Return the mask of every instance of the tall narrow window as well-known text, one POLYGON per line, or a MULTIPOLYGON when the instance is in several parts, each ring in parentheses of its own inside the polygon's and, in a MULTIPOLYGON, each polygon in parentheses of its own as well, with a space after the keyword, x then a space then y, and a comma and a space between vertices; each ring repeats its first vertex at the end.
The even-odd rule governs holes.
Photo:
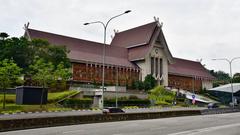
POLYGON ((155 66, 156 66, 155 69, 155 74, 156 72, 155 76, 159 75, 158 74, 159 64, 158 65, 159 61, 158 63, 159 59, 160 58, 155 58, 155 63, 156 61, 155 66))
POLYGON ((160 68, 160 78, 162 76, 163 72, 163 63, 161 58, 160 60, 160 64, 159 62, 160 68))
POLYGON ((154 72, 154 59, 155 58, 151 57, 151 73, 153 76, 154 72))

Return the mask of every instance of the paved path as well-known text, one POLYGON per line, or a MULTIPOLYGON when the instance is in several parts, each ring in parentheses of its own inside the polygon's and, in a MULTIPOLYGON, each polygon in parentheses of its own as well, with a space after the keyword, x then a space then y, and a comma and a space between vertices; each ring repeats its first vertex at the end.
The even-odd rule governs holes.
MULTIPOLYGON (((48 117, 65 116, 69 116, 86 115, 96 114, 100 114, 103 112, 100 110, 72 110, 74 111, 57 112, 50 112, 32 113, 15 114, 7 115, 0 115, 0 120, 3 119, 16 119, 31 118, 48 117)), ((147 108, 129 109, 125 109, 126 114, 127 113, 144 112, 161 112, 166 111, 183 110, 198 110, 207 109, 205 108, 195 108, 184 107, 180 108, 147 108)))
POLYGON ((43 128, 24 130, 5 132, 0 133, 0 135, 240 135, 240 113, 227 113, 229 114, 206 115, 194 116, 182 117, 168 118, 147 120, 127 121, 115 122, 88 124, 77 125, 56 127, 43 128))

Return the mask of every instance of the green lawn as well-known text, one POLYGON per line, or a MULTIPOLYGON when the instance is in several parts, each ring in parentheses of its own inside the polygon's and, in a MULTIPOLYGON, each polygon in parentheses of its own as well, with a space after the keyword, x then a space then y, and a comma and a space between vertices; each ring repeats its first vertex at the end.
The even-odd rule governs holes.
POLYGON ((22 105, 10 104, 6 104, 6 109, 2 109, 2 103, 0 106, 0 114, 6 113, 10 113, 25 112, 33 112, 40 111, 38 112, 43 111, 51 111, 66 110, 71 110, 71 108, 66 108, 60 107, 56 105, 53 104, 43 105, 41 109, 40 106, 41 105, 22 105))
POLYGON ((0 94, 0 114, 2 113, 6 113, 23 112, 28 112, 45 111, 49 111, 66 110, 70 110, 70 108, 64 108, 55 104, 58 101, 64 98, 66 98, 71 95, 78 93, 78 91, 66 91, 62 92, 48 93, 48 104, 42 106, 44 107, 40 108, 40 105, 16 105, 15 103, 16 95, 14 94, 6 94, 6 109, 3 110, 2 108, 3 98, 3 94, 0 94))
POLYGON ((78 91, 65 91, 63 92, 49 93, 48 94, 48 103, 54 103, 62 99, 67 97, 78 93, 78 91))
MULTIPOLYGON (((15 103, 16 99, 16 95, 14 94, 6 94, 6 103, 15 103)), ((3 94, 0 94, 0 103, 4 102, 3 101, 3 94)))
MULTIPOLYGON (((62 99, 74 94, 78 93, 78 91, 64 91, 62 92, 48 93, 48 103, 54 103, 62 99)), ((15 103, 16 99, 16 95, 14 94, 6 94, 6 103, 15 103)), ((3 94, 0 94, 0 103, 4 102, 3 101, 3 94)))

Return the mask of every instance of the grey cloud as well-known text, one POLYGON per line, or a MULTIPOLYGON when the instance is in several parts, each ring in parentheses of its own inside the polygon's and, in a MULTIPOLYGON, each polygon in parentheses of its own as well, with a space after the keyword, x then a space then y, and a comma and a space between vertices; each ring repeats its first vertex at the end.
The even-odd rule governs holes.
MULTIPOLYGON (((227 0, 180 0, 130 0, 123 0, 119 1, 107 0, 60 0, 17 0, 0 0, 0 31, 4 31, 13 36, 21 36, 23 33, 23 24, 30 20, 30 27, 37 29, 71 36, 101 42, 103 38, 102 29, 100 25, 83 26, 83 23, 97 20, 106 21, 112 16, 120 13, 128 9, 134 10, 129 14, 112 21, 108 29, 108 44, 111 40, 109 35, 113 35, 113 29, 117 29, 120 31, 148 23, 153 21, 153 16, 157 16, 164 23, 163 30, 173 56, 194 60, 202 58, 207 68, 228 71, 228 66, 223 62, 210 60, 213 58, 225 57, 230 58, 239 56, 240 45, 240 15, 240 1, 234 0, 231 1, 227 0)), ((234 72, 240 72, 240 60, 235 62, 234 63, 234 72)))

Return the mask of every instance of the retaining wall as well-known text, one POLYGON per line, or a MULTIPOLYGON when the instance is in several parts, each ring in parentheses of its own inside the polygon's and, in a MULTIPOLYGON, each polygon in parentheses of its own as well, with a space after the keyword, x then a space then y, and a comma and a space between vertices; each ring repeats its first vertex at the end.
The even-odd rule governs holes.
POLYGON ((1 119, 0 122, 0 131, 18 130, 21 129, 37 128, 42 127, 61 126, 65 125, 82 124, 93 123, 118 121, 133 120, 153 119, 160 118, 175 117, 184 116, 197 115, 201 115, 201 112, 198 110, 184 110, 182 111, 176 111, 156 112, 138 113, 134 113, 114 114, 106 115, 102 114, 88 115, 70 116, 58 117, 35 118, 23 119, 1 119))

